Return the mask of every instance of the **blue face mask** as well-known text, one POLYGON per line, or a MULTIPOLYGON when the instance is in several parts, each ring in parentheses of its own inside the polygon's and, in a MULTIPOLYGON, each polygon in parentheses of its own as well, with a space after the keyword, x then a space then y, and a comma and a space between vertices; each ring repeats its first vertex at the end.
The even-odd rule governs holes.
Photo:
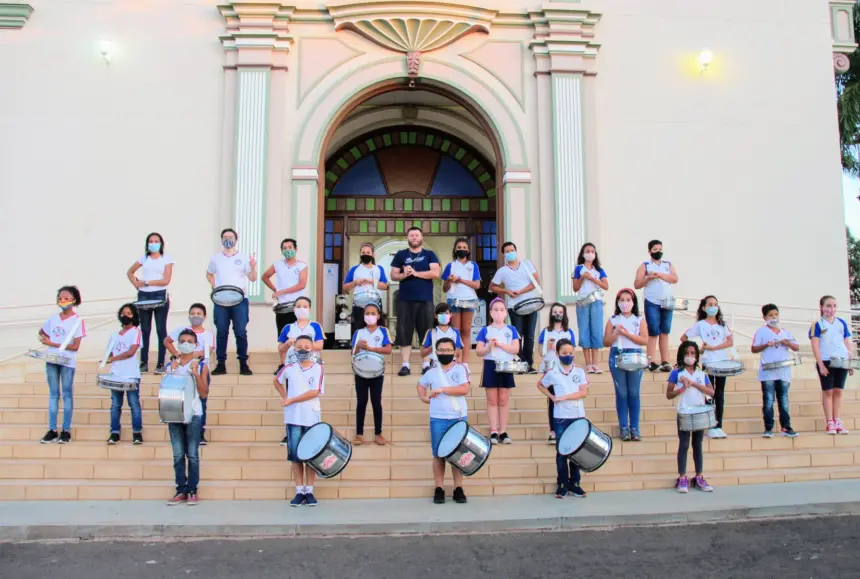
POLYGON ((562 365, 567 366, 572 365, 574 361, 574 355, 559 355, 559 360, 562 365))
POLYGON ((151 253, 159 252, 161 248, 161 243, 148 243, 148 251, 151 253))
POLYGON ((512 262, 516 260, 517 256, 517 255, 516 251, 505 252, 505 258, 507 262, 512 262))
POLYGON ((235 244, 235 241, 231 238, 227 238, 222 240, 222 244, 224 248, 229 249, 233 248, 235 244))
POLYGON ((719 312, 719 307, 715 306, 710 306, 712 307, 707 307, 705 308, 705 312, 708 316, 712 317, 717 315, 719 312))

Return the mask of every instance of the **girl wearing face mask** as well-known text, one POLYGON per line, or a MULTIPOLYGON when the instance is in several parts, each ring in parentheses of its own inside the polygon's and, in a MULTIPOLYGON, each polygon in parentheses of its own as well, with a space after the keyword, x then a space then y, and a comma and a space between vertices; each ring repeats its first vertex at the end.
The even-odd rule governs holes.
MULTIPOLYGON (((585 372, 599 374, 603 372, 597 364, 597 352, 603 345, 603 299, 591 303, 576 306, 577 322, 580 335, 580 345, 583 349, 586 365, 585 372)), ((581 247, 573 277, 573 288, 580 296, 586 296, 598 290, 608 291, 609 284, 605 271, 601 268, 595 245, 591 243, 586 243, 581 247)))
POLYGON ((171 280, 174 261, 171 257, 165 254, 165 244, 161 234, 154 232, 147 236, 145 244, 145 254, 136 261, 127 271, 127 277, 138 292, 138 301, 149 300, 163 300, 164 304, 158 308, 140 310, 140 328, 142 335, 142 348, 140 356, 140 370, 143 374, 149 371, 148 363, 152 318, 155 317, 158 340, 158 355, 155 374, 163 374, 166 349, 163 344, 167 334, 167 319, 169 311, 169 301, 167 295, 167 288, 171 280))
MULTIPOLYGON (((364 378, 354 374, 356 395, 356 434, 353 444, 361 446, 364 442, 364 422, 368 400, 371 402, 374 420, 375 440, 376 445, 384 445, 389 443, 382 435, 382 391, 384 374, 375 378, 364 378)), ((366 326, 353 333, 352 344, 354 355, 365 350, 386 356, 392 352, 392 345, 382 312, 375 304, 368 304, 363 311, 363 318, 366 326)))
MULTIPOLYGON (((343 288, 344 292, 353 292, 353 299, 358 296, 374 289, 378 291, 384 291, 388 289, 388 281, 384 269, 375 263, 374 246, 369 243, 363 243, 360 248, 360 264, 352 267, 348 272, 344 281, 343 288)), ((364 309, 354 304, 352 308, 351 327, 352 334, 364 327, 364 309)))
MULTIPOLYGON (((794 438, 798 433, 792 429, 789 408, 789 389, 791 378, 791 366, 772 370, 765 370, 760 366, 758 377, 761 383, 763 400, 764 438, 772 438, 774 426, 774 400, 776 399, 779 410, 779 418, 782 435, 794 438)), ((779 310, 775 304, 767 304, 762 307, 762 314, 766 324, 755 332, 751 349, 752 354, 761 354, 760 365, 788 360, 792 352, 799 351, 799 344, 790 332, 779 327, 779 310)))
POLYGON ((468 364, 471 348, 471 335, 475 309, 463 308, 454 305, 454 300, 479 300, 476 290, 480 289, 481 279, 478 265, 470 259, 470 247, 468 238, 461 237, 456 239, 452 255, 453 261, 446 265, 441 277, 443 281, 443 290, 447 292, 447 302, 452 314, 451 323, 459 332, 462 340, 462 347, 461 356, 463 364, 468 364))
POLYGON ((614 315, 608 320, 604 329, 604 345, 610 348, 609 365, 615 389, 616 409, 619 422, 621 439, 625 441, 641 441, 640 426, 640 388, 643 370, 623 370, 617 367, 617 359, 619 355, 627 353, 641 353, 648 342, 648 327, 645 317, 640 314, 638 300, 634 291, 626 287, 616 294, 614 315))
MULTIPOLYGON (((542 354, 542 372, 549 372, 558 362, 558 356, 556 349, 558 341, 562 339, 569 340, 571 344, 576 344, 574 332, 569 329, 569 321, 565 305, 557 302, 550 307, 549 325, 539 333, 538 341, 542 354)), ((548 422, 550 431, 547 444, 555 444, 556 438, 553 422, 553 415, 554 411, 552 399, 548 398, 547 402, 548 410, 548 422)), ((553 386, 548 386, 551 394, 553 386)))
MULTIPOLYGON (((262 281, 273 293, 271 298, 280 304, 294 302, 300 297, 307 295, 306 289, 308 277, 307 263, 297 260, 297 244, 294 239, 288 238, 281 241, 281 253, 284 259, 279 259, 263 273, 262 281), (276 277, 276 285, 271 282, 271 277, 276 277)), ((289 313, 276 313, 276 325, 279 336, 284 327, 297 321, 295 312, 289 313)))
POLYGON ((825 416, 827 434, 849 434, 840 418, 842 401, 842 394, 848 375, 853 375, 853 369, 831 368, 830 362, 831 358, 854 358, 854 348, 848 322, 836 316, 837 303, 834 297, 828 295, 822 297, 819 303, 821 318, 815 322, 809 332, 812 347, 822 391, 822 404, 825 416))
MULTIPOLYGON (((119 310, 117 315, 121 328, 111 339, 115 339, 108 361, 111 374, 125 378, 135 378, 139 379, 141 375, 137 360, 137 354, 141 344, 141 333, 138 327, 140 322, 137 308, 132 304, 125 304, 119 310)), ((111 415, 110 434, 106 444, 113 445, 119 443, 121 431, 121 416, 124 394, 127 396, 132 418, 133 444, 138 445, 143 443, 142 432, 142 414, 138 389, 126 391, 111 390, 111 415)))
MULTIPOLYGON (((711 363, 730 359, 730 350, 733 346, 733 335, 724 320, 716 296, 709 295, 701 300, 697 312, 697 322, 682 335, 681 342, 701 337, 703 343, 702 350, 702 360, 703 366, 707 371, 707 365, 711 363)), ((722 429, 722 422, 724 411, 726 377, 709 375, 709 379, 715 390, 716 415, 717 425, 708 431, 708 437, 713 438, 727 438, 726 434, 722 429)))
POLYGON ((496 361, 511 361, 518 354, 520 346, 520 336, 515 327, 506 323, 507 309, 503 299, 495 298, 490 303, 490 311, 491 323, 480 331, 476 339, 478 356, 484 358, 481 387, 485 388, 487 403, 487 410, 491 444, 510 444, 512 440, 506 431, 508 423, 510 389, 515 387, 514 376, 510 373, 496 373, 495 366, 496 361))
POLYGON ((426 333, 424 339, 421 350, 421 356, 424 357, 422 374, 425 374, 430 368, 431 360, 435 359, 435 344, 440 338, 445 337, 452 339, 454 341, 456 350, 455 355, 455 360, 460 361, 463 349, 463 345, 460 332, 455 328, 451 326, 451 311, 448 303, 441 303, 436 306, 435 310, 434 327, 426 333))
POLYGON ((73 386, 76 364, 76 353, 79 349, 82 338, 86 336, 85 323, 78 317, 75 307, 81 304, 81 294, 76 286, 62 286, 57 293, 57 305, 60 309, 59 313, 52 316, 45 322, 39 332, 39 339, 42 345, 47 346, 47 352, 56 353, 71 333, 71 337, 61 355, 69 359, 69 363, 64 366, 46 361, 46 376, 49 387, 49 429, 40 442, 43 444, 57 442, 64 444, 71 442, 71 425, 73 413, 73 386), (63 400, 64 412, 62 431, 57 434, 57 418, 59 410, 59 400, 61 391, 63 400))
MULTIPOLYGON (((666 391, 667 400, 678 399, 678 412, 688 408, 700 406, 706 404, 706 396, 714 396, 714 391, 707 376, 698 368, 699 360, 699 348, 695 342, 684 341, 678 350, 676 368, 670 373, 666 391)), ((679 476, 675 486, 679 493, 687 493, 691 484, 686 475, 687 455, 692 439, 693 452, 696 475, 692 482, 693 487, 708 493, 714 490, 703 477, 703 450, 704 430, 692 432, 682 431, 678 428, 679 444, 677 459, 679 476)))

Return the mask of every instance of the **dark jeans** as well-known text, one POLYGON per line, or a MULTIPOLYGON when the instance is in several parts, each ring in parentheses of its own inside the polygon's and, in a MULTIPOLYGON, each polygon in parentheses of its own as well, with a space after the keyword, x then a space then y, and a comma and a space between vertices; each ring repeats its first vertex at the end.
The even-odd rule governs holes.
POLYGON ((133 433, 141 433, 143 428, 142 421, 142 414, 139 394, 139 390, 130 390, 126 392, 120 391, 111 391, 111 397, 112 401, 111 408, 111 418, 110 433, 120 434, 121 430, 120 420, 125 394, 127 396, 132 418, 132 429, 133 433))
POLYGON ((717 428, 721 428, 724 410, 725 400, 725 396, 726 376, 721 377, 709 376, 708 377, 715 390, 714 401, 716 406, 715 411, 717 423, 717 428))
POLYGON ((190 424, 170 423, 168 426, 173 453, 175 478, 177 493, 196 493, 199 481, 199 445, 202 429, 202 416, 194 416, 190 424))
POLYGON ((226 307, 214 304, 214 319, 217 331, 216 346, 216 357, 219 364, 224 363, 227 357, 227 345, 230 326, 232 321, 234 335, 236 340, 237 356, 240 363, 246 363, 248 357, 247 353, 248 347, 246 327, 249 321, 249 302, 246 297, 242 302, 234 306, 226 307))
MULTIPOLYGON (((556 457, 557 475, 557 484, 566 489, 570 488, 570 483, 579 484, 581 480, 581 473, 579 467, 567 458, 557 453, 556 457)), ((556 438, 559 439, 567 426, 577 419, 559 419, 557 418, 553 420, 553 427, 556 434, 556 438)))
POLYGON ((281 314, 276 314, 276 325, 279 338, 281 333, 284 327, 297 321, 296 315, 292 311, 291 313, 281 314))
POLYGON ((520 351, 519 356, 521 360, 528 362, 529 368, 534 366, 533 358, 534 354, 534 338, 539 312, 534 312, 525 316, 521 316, 509 311, 511 325, 515 327, 520 337, 520 351))
POLYGON ((376 436, 382 434, 382 421, 383 417, 382 400, 382 392, 384 376, 380 376, 375 378, 365 378, 355 375, 355 387, 357 399, 356 406, 356 435, 363 435, 365 415, 369 397, 372 406, 374 421, 374 428, 376 436))
POLYGON ((774 429, 774 409, 773 409, 775 397, 778 405, 780 426, 786 429, 790 428, 789 397, 789 392, 790 382, 782 380, 762 381, 763 411, 765 430, 770 431, 774 429))
MULTIPOLYGON (((554 416, 553 418, 554 410, 554 404, 550 398, 547 398, 548 422, 549 428, 554 431, 554 416)), ((555 394, 554 387, 551 385, 547 387, 547 391, 553 395, 555 394)))
MULTIPOLYGON (((351 334, 354 335, 359 329, 363 329, 366 325, 364 321, 364 309, 354 306, 352 308, 351 330, 351 334)), ((423 341, 423 336, 421 338, 423 341)))
POLYGON ((146 292, 138 291, 138 300, 165 300, 165 304, 158 308, 150 310, 140 310, 140 328, 142 335, 142 345, 140 359, 141 364, 148 364, 148 360, 150 345, 150 337, 153 315, 155 319, 158 341, 158 350, 157 365, 164 365, 166 350, 164 343, 167 333, 167 321, 169 310, 169 303, 167 300, 167 290, 160 291, 146 292))
POLYGON ((705 431, 701 430, 693 432, 687 431, 682 431, 678 429, 679 445, 677 459, 679 475, 683 476, 686 474, 687 462, 687 455, 690 445, 692 439, 694 462, 696 470, 696 474, 703 474, 703 442, 705 431))

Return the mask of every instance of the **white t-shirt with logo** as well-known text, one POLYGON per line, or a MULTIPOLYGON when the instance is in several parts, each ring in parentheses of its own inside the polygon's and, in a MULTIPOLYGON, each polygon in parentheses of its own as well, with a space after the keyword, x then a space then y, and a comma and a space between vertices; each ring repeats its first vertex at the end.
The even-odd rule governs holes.
MULTIPOLYGON (((141 333, 139 328, 133 326, 130 328, 122 330, 115 335, 115 341, 111 352, 114 357, 124 354, 129 351, 132 347, 141 345, 141 333)), ((110 366, 110 373, 116 376, 127 378, 141 378, 138 357, 137 354, 129 358, 112 362, 110 366)))
POLYGON ((243 252, 238 252, 233 255, 228 255, 222 252, 213 256, 210 260, 207 271, 215 276, 215 287, 226 286, 232 286, 240 288, 247 293, 248 277, 251 271, 250 260, 249 256, 243 252))
POLYGON ((541 347, 542 357, 544 360, 557 361, 558 357, 555 347, 550 348, 548 345, 550 340, 555 340, 557 342, 562 339, 569 339, 575 347, 576 344, 574 332, 570 329, 566 330, 551 330, 544 328, 539 335, 538 342, 541 347), (546 347, 544 348, 545 343, 546 347))
POLYGON ((215 337, 213 331, 205 330, 198 333, 190 326, 186 326, 172 330, 168 335, 174 343, 178 344, 180 332, 190 330, 196 334, 197 342, 195 353, 202 353, 205 363, 209 367, 212 351, 215 347, 215 337))
POLYGON ((823 318, 819 319, 810 330, 809 335, 810 340, 814 337, 820 339, 819 347, 822 361, 829 361, 832 357, 845 358, 849 357, 849 352, 845 344, 845 339, 851 337, 851 333, 846 322, 840 318, 836 317, 833 322, 829 322, 823 318))
POLYGON ((431 355, 435 353, 435 342, 442 338, 448 338, 454 341, 456 349, 462 349, 463 345, 461 339, 461 335, 459 331, 452 326, 448 326, 448 330, 442 330, 442 328, 437 326, 426 333, 422 345, 425 348, 429 347, 433 348, 431 355))
MULTIPOLYGON (((652 279, 644 286, 644 299, 653 304, 659 305, 664 297, 673 295, 671 284, 661 279, 652 279)), ((653 273, 671 274, 671 262, 663 260, 659 264, 652 261, 644 262, 645 270, 646 275, 653 273)))
MULTIPOLYGON (((760 363, 758 377, 758 381, 766 381, 779 380, 790 382, 791 378, 791 367, 785 367, 774 370, 763 370, 761 365, 765 364, 784 361, 789 359, 793 354, 788 348, 782 345, 768 347, 761 351, 760 356, 760 363)), ((766 325, 757 330, 753 337, 753 346, 761 346, 773 341, 788 340, 797 342, 792 333, 779 327, 775 331, 766 325)))
MULTIPOLYGON (((420 377, 418 384, 431 390, 447 387, 456 387, 470 382, 470 373, 467 366, 455 362, 445 371, 440 365, 433 368, 420 377)), ((430 399, 430 417, 440 419, 464 419, 467 415, 467 405, 465 396, 451 396, 443 393, 430 399)))
MULTIPOLYGON (((532 283, 529 274, 534 274, 537 270, 530 260, 524 260, 519 262, 516 269, 512 268, 508 265, 504 266, 497 271, 492 279, 492 283, 499 285, 504 285, 505 289, 516 291, 526 287, 532 283)), ((537 297, 539 297, 535 289, 514 298, 507 296, 507 303, 509 309, 525 300, 537 297)))
MULTIPOLYGON (((138 262, 141 266, 136 273, 137 277, 142 281, 149 282, 163 280, 166 266, 174 263, 173 258, 165 254, 157 259, 153 259, 150 255, 145 255, 139 258, 138 262)), ((138 289, 142 292, 154 292, 166 290, 168 286, 145 286, 138 289)))
MULTIPOLYGON (((519 339, 520 337, 516 329, 511 325, 506 325, 500 328, 490 325, 481 329, 477 337, 476 342, 482 342, 487 345, 491 339, 495 338, 501 343, 506 344, 510 344, 515 340, 519 339)), ((509 361, 514 359, 514 355, 504 351, 500 348, 491 348, 489 353, 483 358, 487 360, 500 361, 509 361)))
MULTIPOLYGON (((305 369, 299 364, 291 364, 284 366, 278 374, 277 379, 279 383, 286 386, 288 398, 294 398, 312 389, 319 391, 321 397, 324 393, 324 374, 322 365, 315 362, 305 369)), ((313 426, 321 421, 321 415, 319 397, 313 399, 297 403, 284 407, 284 424, 306 426, 313 426)))
POLYGON ((351 344, 354 350, 357 343, 362 340, 366 340, 369 346, 375 348, 385 347, 391 343, 387 328, 380 326, 378 326, 372 333, 366 328, 360 329, 354 333, 351 344))
MULTIPOLYGON (((724 343, 732 334, 727 325, 717 323, 711 324, 704 320, 699 320, 689 329, 685 333, 688 339, 701 338, 706 345, 713 347, 724 343)), ((719 361, 729 360, 731 357, 729 348, 725 348, 718 350, 709 350, 704 352, 701 357, 702 364, 706 364, 719 361)))
MULTIPOLYGON (((620 325, 626 329, 630 333, 639 337, 640 332, 642 317, 631 314, 627 316, 623 314, 613 316, 609 319, 614 328, 620 325)), ((641 351, 642 346, 636 343, 624 336, 620 336, 612 346, 621 349, 632 349, 641 351)))
MULTIPOLYGON (((84 322, 76 313, 63 320, 58 313, 50 317, 42 326, 42 330, 49 338, 53 342, 62 345, 67 335, 71 333, 80 319, 80 324, 69 343, 70 345, 75 338, 82 338, 87 336, 84 322)), ((48 347, 47 351, 53 353, 60 354, 70 360, 68 367, 75 368, 77 352, 67 350, 61 353, 57 347, 48 347)))
POLYGON ((375 280, 376 284, 356 285, 353 289, 353 296, 360 295, 370 291, 379 291, 377 283, 388 283, 386 275, 382 266, 371 264, 366 265, 360 264, 352 267, 349 271, 343 283, 349 283, 366 279, 371 281, 375 280))
MULTIPOLYGON (((177 361, 172 361, 167 364, 166 370, 170 371, 176 363, 175 375, 187 375, 191 374, 191 366, 193 362, 199 364, 198 368, 198 372, 203 372, 203 368, 205 367, 205 363, 194 358, 188 363, 180 366, 177 361)), ((203 412, 202 404, 200 398, 196 382, 195 384, 194 391, 194 397, 191 408, 193 416, 202 416, 203 412)))
MULTIPOLYGON (((544 387, 552 386, 556 398, 579 392, 581 388, 589 384, 585 372, 580 368, 572 366, 567 372, 562 368, 555 367, 544 375, 540 380, 544 387)), ((585 418, 584 401, 580 400, 564 400, 554 404, 553 414, 554 418, 565 419, 585 418)))
MULTIPOLYGON (((684 409, 700 406, 706 404, 706 397, 704 393, 698 389, 693 387, 684 386, 682 393, 678 398, 677 408, 679 412, 684 409)), ((705 385, 710 385, 710 381, 706 374, 697 368, 692 374, 685 369, 676 369, 672 370, 669 377, 668 382, 674 385, 676 390, 681 386, 680 377, 685 376, 698 384, 705 385)))
MULTIPOLYGON (((465 263, 456 260, 446 265, 440 279, 446 281, 453 274, 463 279, 473 281, 480 281, 480 273, 478 265, 470 260, 465 263)), ((476 290, 461 283, 453 283, 447 293, 447 298, 452 299, 456 299, 473 300, 478 299, 476 290)))
MULTIPOLYGON (((301 272, 307 268, 307 263, 296 260, 293 265, 288 265, 284 259, 275 262, 273 265, 276 275, 275 286, 279 291, 298 284, 300 280, 301 272)), ((304 288, 295 292, 285 294, 278 296, 278 303, 286 303, 293 302, 300 297, 307 296, 307 284, 304 288)))

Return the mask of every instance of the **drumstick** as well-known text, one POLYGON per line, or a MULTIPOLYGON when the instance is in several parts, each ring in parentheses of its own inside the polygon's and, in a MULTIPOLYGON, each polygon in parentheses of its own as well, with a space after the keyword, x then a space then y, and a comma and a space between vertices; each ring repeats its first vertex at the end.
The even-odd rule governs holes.
POLYGON ((118 333, 113 333, 110 338, 107 349, 106 349, 104 357, 100 364, 100 368, 104 368, 111 353, 118 339, 118 333))
POLYGON ((82 322, 81 318, 79 316, 74 326, 69 334, 65 338, 59 348, 59 351, 65 351, 67 347, 73 338, 80 326, 82 322))

